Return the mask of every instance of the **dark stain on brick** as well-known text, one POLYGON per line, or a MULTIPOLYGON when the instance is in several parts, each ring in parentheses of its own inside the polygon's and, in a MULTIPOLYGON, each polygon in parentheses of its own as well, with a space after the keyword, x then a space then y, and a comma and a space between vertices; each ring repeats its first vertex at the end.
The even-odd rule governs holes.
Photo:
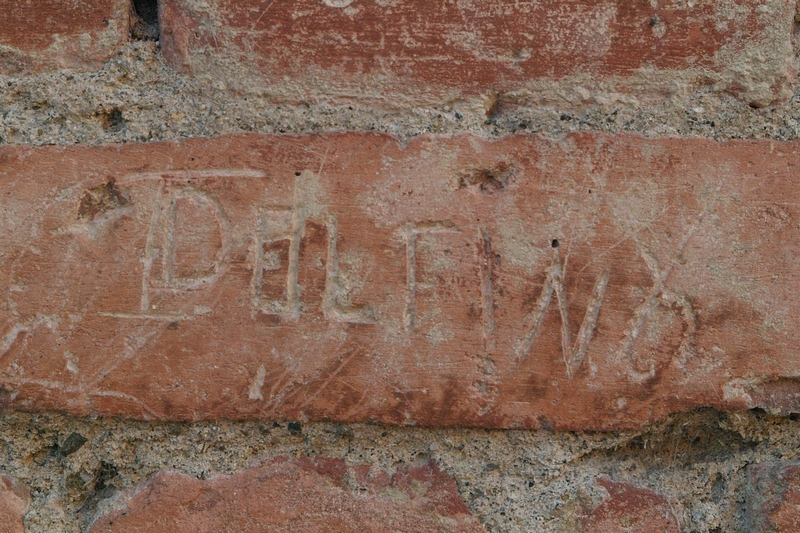
POLYGON ((130 198, 121 189, 117 187, 113 179, 104 184, 87 190, 81 200, 78 212, 79 218, 92 220, 104 213, 130 204, 130 198))
POLYGON ((506 163, 502 162, 492 167, 486 168, 475 168, 464 171, 459 176, 458 189, 468 189, 478 193, 487 195, 499 192, 506 188, 514 174, 514 167, 506 163))

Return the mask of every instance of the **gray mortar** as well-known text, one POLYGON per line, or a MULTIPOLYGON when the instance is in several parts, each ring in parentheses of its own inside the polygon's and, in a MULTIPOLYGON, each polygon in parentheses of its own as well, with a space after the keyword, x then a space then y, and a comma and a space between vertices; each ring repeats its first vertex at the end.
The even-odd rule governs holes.
POLYGON ((796 93, 784 104, 757 109, 729 94, 702 85, 693 92, 678 92, 653 105, 625 102, 603 105, 574 104, 564 101, 562 106, 518 107, 499 94, 464 100, 439 108, 413 108, 402 110, 355 102, 348 104, 319 102, 294 105, 278 105, 256 94, 237 94, 205 84, 200 80, 178 73, 163 62, 155 42, 143 41, 129 44, 99 72, 87 73, 60 72, 19 78, 0 76, 0 144, 93 144, 113 142, 143 142, 239 132, 285 133, 295 134, 325 131, 378 131, 405 139, 426 133, 451 134, 470 132, 487 138, 522 132, 538 133, 553 138, 575 131, 592 131, 636 133, 648 137, 677 136, 709 137, 720 141, 745 138, 796 139, 800 130, 800 94, 796 93))
MULTIPOLYGON (((748 463, 800 459, 800 422, 751 412, 726 414, 701 410, 682 414, 638 432, 619 434, 564 433, 382 427, 377 425, 316 423, 290 428, 286 422, 259 421, 243 422, 217 421, 179 424, 79 418, 56 414, 0 413, 0 471, 21 480, 32 489, 33 503, 25 521, 29 532, 82 532, 95 514, 114 505, 114 494, 167 467, 200 477, 233 472, 259 456, 320 455, 343 458, 349 463, 372 463, 390 469, 403 462, 430 456, 457 481, 463 499, 491 532, 574 531, 576 511, 602 496, 593 480, 602 474, 665 494, 686 532, 744 533, 743 491, 748 463), (81 448, 66 456, 58 450, 73 432, 89 439, 81 448)), ((156 42, 131 42, 98 73, 61 72, 20 78, 0 77, 0 144, 31 145, 151 141, 249 131, 269 133, 309 133, 321 131, 379 131, 407 139, 424 133, 451 134, 470 132, 489 138, 522 131, 557 137, 573 131, 629 132, 649 136, 695 136, 724 140, 738 138, 797 139, 800 128, 800 91, 783 104, 758 110, 728 94, 698 86, 693 93, 672 95, 658 104, 571 105, 521 108, 500 98, 478 99, 439 109, 390 110, 365 104, 274 105, 264 98, 217 90, 171 69, 160 59, 156 42)))

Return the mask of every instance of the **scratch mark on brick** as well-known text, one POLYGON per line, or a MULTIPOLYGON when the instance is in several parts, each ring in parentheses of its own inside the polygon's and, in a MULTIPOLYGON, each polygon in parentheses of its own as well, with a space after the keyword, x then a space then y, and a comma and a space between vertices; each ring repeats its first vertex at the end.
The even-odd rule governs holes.
POLYGON ((261 390, 264 384, 266 376, 266 369, 264 365, 261 365, 258 370, 253 382, 250 387, 248 396, 250 400, 256 401, 257 400, 264 400, 261 390))
POLYGON ((263 171, 248 169, 213 169, 211 170, 167 170, 159 172, 148 172, 127 174, 118 180, 118 183, 128 183, 140 181, 157 180, 188 180, 230 178, 228 179, 243 178, 263 179, 268 175, 263 171))
POLYGON ((57 323, 57 317, 50 315, 44 315, 29 320, 25 322, 19 322, 13 325, 7 333, 3 337, 2 343, 0 343, 0 359, 9 351, 20 334, 30 332, 42 325, 47 325, 52 331, 57 323))
POLYGON ((491 239, 488 232, 485 228, 480 231, 478 246, 478 252, 480 269, 483 317, 484 329, 484 351, 488 351, 494 348, 495 343, 494 336, 495 329, 494 310, 494 295, 493 266, 495 258, 491 246, 491 239))

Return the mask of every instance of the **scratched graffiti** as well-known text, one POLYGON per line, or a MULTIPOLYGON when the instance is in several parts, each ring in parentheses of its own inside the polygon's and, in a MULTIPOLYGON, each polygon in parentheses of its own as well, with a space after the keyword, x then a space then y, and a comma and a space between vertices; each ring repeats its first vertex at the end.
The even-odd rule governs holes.
POLYGON ((680 142, 574 136, 555 144, 522 135, 491 143, 471 138, 421 139, 404 148, 387 137, 350 135, 295 138, 245 136, 142 147, 125 147, 114 158, 104 155, 109 148, 83 148, 56 157, 89 157, 88 166, 44 177, 48 197, 26 182, 52 153, 3 164, 0 186, 14 190, 15 199, 1 208, 9 239, 0 245, 5 300, 0 313, 0 376, 6 404, 153 418, 282 416, 434 424, 470 424, 497 427, 630 427, 683 405, 746 405, 759 382, 747 369, 748 354, 758 352, 768 366, 794 351, 793 300, 782 296, 796 284, 791 255, 780 251, 795 230, 793 204, 781 204, 782 224, 763 224, 765 208, 780 194, 746 184, 754 178, 730 162, 740 155, 763 157, 755 144, 732 155, 730 148, 712 144, 703 159, 687 155, 680 142), (465 176, 502 176, 499 187, 465 186, 465 176))

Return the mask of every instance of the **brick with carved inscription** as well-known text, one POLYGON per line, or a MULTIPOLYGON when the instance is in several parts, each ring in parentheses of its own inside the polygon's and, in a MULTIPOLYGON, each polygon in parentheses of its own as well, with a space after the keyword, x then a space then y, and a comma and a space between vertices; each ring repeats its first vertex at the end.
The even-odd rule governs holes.
POLYGON ((221 531, 318 532, 382 532, 395 531, 427 533, 479 533, 485 531, 463 502, 453 480, 432 463, 402 465, 392 472, 368 465, 347 466, 343 460, 324 458, 279 458, 261 462, 230 476, 219 476, 202 481, 178 472, 161 471, 140 486, 128 491, 120 499, 119 509, 98 517, 88 529, 89 533, 119 533, 149 531, 166 531, 186 533, 221 531))
POLYGON ((211 3, 198 0, 162 0, 161 5, 161 41, 165 59, 182 71, 243 90, 265 92, 283 100, 317 99, 347 101, 364 98, 385 105, 451 104, 468 95, 487 94, 490 109, 500 100, 536 99, 578 100, 607 91, 638 95, 639 99, 666 96, 680 87, 690 90, 696 83, 715 84, 760 106, 787 95, 793 74, 792 30, 796 1, 720 0, 713 2, 687 2, 683 0, 605 0, 574 2, 547 0, 535 2, 458 0, 442 2, 355 0, 224 0, 211 3), (548 82, 568 81, 572 89, 553 90, 548 82))
POLYGON ((405 145, 388 136, 352 133, 302 136, 240 135, 149 144, 85 147, 0 148, 0 403, 7 408, 178 420, 229 417, 378 421, 391 424, 576 429, 634 429, 678 411, 706 405, 728 410, 759 406, 781 413, 799 412, 800 281, 796 265, 800 251, 799 192, 795 185, 800 144, 759 141, 716 142, 700 139, 652 139, 584 133, 551 141, 525 134, 489 141, 472 136, 414 138, 405 145))
POLYGON ((126 0, 95 0, 91 2, 80 2, 72 0, 0 0, 0 10, 3 14, 3 21, 0 25, 0 74, 19 74, 59 68, 68 68, 82 70, 98 68, 107 60, 128 40, 131 3, 126 0))

